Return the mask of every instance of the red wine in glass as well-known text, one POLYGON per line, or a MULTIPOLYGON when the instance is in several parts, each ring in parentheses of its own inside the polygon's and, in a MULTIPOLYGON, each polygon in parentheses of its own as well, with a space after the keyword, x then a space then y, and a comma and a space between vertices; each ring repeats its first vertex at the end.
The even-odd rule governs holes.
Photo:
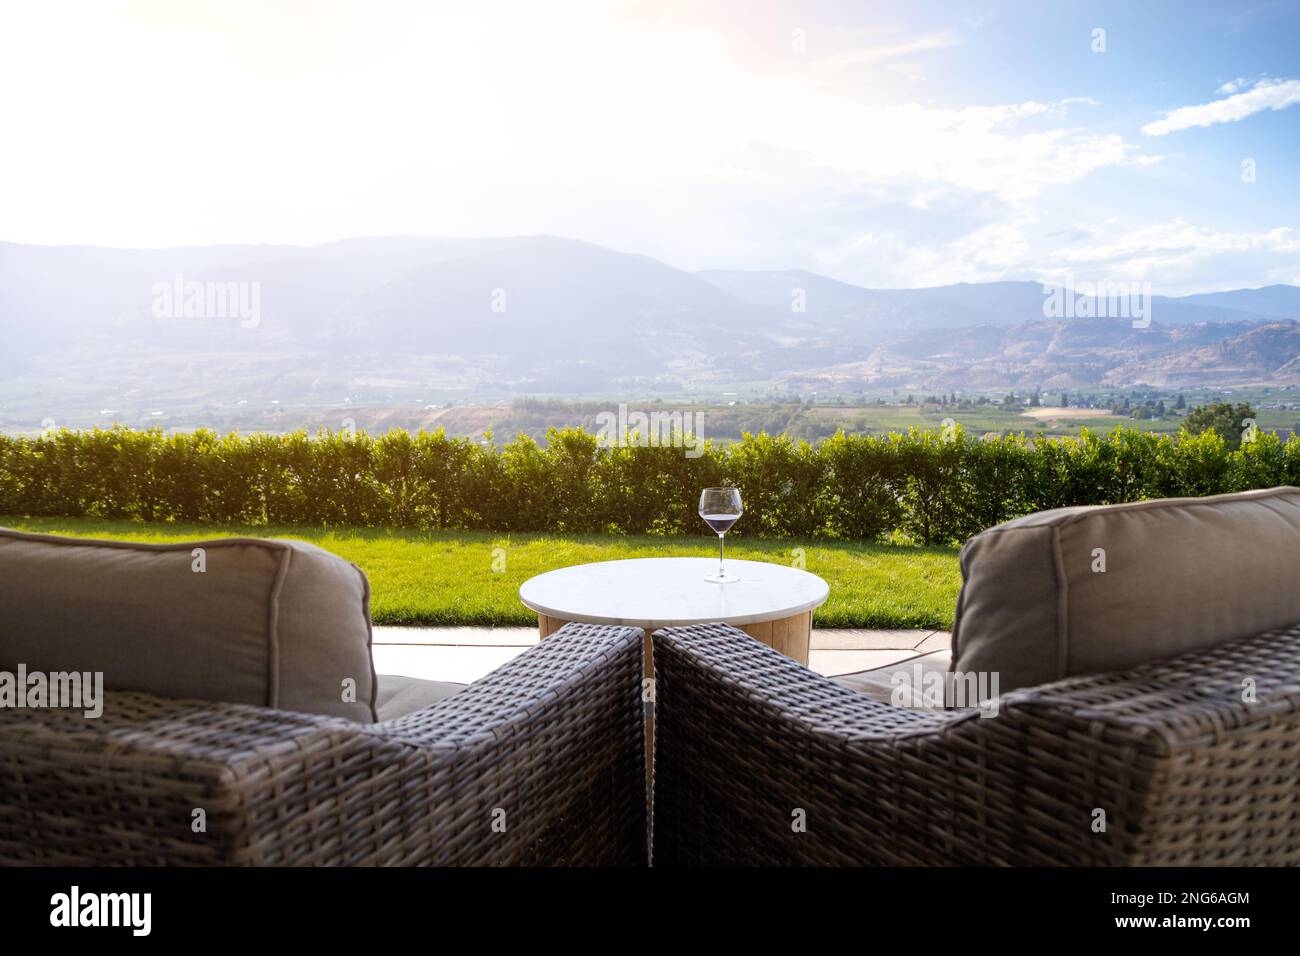
POLYGON ((716 534, 723 535, 732 527, 738 519, 738 515, 716 514, 700 514, 703 519, 716 534))
POLYGON ((743 506, 739 490, 731 487, 705 488, 701 495, 699 506, 699 514, 709 527, 719 536, 719 567, 717 572, 705 576, 705 580, 714 583, 732 583, 740 580, 737 575, 727 573, 724 566, 724 537, 727 532, 743 514, 743 506))

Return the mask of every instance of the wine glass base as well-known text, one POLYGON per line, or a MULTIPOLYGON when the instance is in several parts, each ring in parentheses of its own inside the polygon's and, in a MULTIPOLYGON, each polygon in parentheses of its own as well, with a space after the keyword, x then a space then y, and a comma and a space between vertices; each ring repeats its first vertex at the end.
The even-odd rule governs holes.
POLYGON ((705 576, 704 581, 712 583, 735 583, 741 580, 738 575, 727 573, 715 573, 717 572, 705 576))

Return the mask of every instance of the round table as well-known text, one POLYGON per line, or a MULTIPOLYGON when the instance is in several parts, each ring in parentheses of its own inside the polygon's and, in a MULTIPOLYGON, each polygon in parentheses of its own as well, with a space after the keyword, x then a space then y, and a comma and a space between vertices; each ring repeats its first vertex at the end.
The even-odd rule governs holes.
POLYGON ((568 622, 638 626, 646 631, 647 642, 652 631, 664 627, 713 622, 727 622, 803 664, 807 665, 813 610, 826 601, 830 588, 820 577, 798 568, 762 562, 727 559, 726 570, 740 578, 739 582, 722 584, 704 581, 706 575, 717 571, 717 558, 698 557, 629 559, 585 564, 550 571, 529 579, 520 588, 520 600, 538 615, 540 636, 544 638, 568 622))

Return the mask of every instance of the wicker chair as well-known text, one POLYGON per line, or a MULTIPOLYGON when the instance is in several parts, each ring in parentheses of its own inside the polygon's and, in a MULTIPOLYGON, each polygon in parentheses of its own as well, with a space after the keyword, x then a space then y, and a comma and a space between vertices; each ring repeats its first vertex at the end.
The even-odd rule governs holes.
POLYGON ((1068 679, 1003 695, 995 717, 976 712, 900 709, 864 697, 808 670, 728 625, 699 625, 661 630, 653 636, 656 702, 653 858, 656 865, 871 864, 1115 865, 1300 864, 1300 625, 1120 672, 1068 679), (1256 703, 1242 702, 1245 679, 1255 681, 1256 703))
POLYGON ((20 710, 0 714, 0 864, 109 865, 265 864, 642 865, 647 857, 644 721, 640 690, 644 641, 640 629, 572 624, 460 693, 403 718, 372 725, 250 706, 167 699, 132 693, 108 693, 103 717, 88 721, 76 710, 20 710))

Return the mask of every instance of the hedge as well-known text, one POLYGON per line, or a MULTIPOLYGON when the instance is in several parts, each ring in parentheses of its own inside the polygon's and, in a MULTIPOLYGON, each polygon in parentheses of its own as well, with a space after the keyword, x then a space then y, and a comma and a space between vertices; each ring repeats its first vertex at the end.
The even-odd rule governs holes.
POLYGON ((1284 443, 1268 432, 1232 451, 1216 433, 1170 436, 1119 428, 1103 436, 1085 432, 1077 439, 1013 436, 979 438, 919 429, 879 436, 837 434, 814 445, 782 435, 749 435, 732 444, 705 443, 694 458, 679 447, 636 444, 607 448, 582 429, 551 429, 545 446, 523 435, 503 445, 427 432, 391 431, 381 436, 335 432, 220 436, 208 430, 171 434, 122 429, 54 432, 39 438, 0 437, 0 514, 110 518, 192 523, 634 534, 699 533, 703 528, 695 508, 704 486, 733 483, 742 489, 747 509, 734 534, 872 540, 887 537, 925 543, 959 542, 980 530, 1023 513, 1049 508, 1300 484, 1300 435, 1284 443))

